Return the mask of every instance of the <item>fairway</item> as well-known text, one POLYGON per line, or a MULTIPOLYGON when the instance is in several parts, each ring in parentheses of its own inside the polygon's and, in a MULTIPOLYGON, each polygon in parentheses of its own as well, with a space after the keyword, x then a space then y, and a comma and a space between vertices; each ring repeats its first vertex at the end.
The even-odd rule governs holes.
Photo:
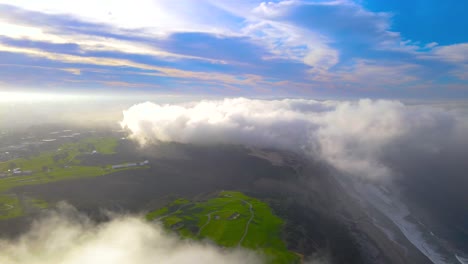
POLYGON ((284 242, 281 237, 281 232, 283 224, 283 220, 273 214, 268 204, 238 192, 228 191, 223 191, 215 198, 201 202, 193 202, 183 199, 179 199, 165 207, 147 214, 146 219, 161 221, 165 227, 173 231, 186 238, 199 239, 209 239, 224 247, 235 247, 240 246, 256 250, 265 256, 268 263, 299 263, 299 258, 295 253, 288 251, 284 242))

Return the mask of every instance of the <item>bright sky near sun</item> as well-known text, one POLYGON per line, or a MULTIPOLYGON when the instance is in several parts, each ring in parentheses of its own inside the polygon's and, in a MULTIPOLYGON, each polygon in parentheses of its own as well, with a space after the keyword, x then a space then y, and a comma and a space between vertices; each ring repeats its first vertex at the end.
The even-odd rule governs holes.
POLYGON ((153 93, 232 96, 380 97, 389 98, 466 98, 468 94, 468 29, 468 2, 461 0, 398 0, 392 1, 370 0, 290 0, 265 2, 253 0, 144 0, 124 1, 120 0, 80 1, 46 0, 0 0, 0 91, 32 90, 36 92, 109 90, 118 92, 149 91, 153 93))

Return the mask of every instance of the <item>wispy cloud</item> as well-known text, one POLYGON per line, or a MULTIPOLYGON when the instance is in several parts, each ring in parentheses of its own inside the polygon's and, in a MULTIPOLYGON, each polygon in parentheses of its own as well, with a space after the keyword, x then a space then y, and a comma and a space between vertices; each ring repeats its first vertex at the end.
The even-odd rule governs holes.
MULTIPOLYGON (((339 87, 335 92, 354 89, 357 96, 363 92, 358 87, 388 88, 394 86, 399 96, 407 95, 404 89, 422 85, 422 80, 429 89, 435 91, 449 82, 459 85, 467 85, 466 67, 466 43, 454 43, 450 45, 439 45, 435 43, 420 43, 416 40, 409 40, 392 29, 392 13, 367 11, 359 2, 349 0, 335 1, 312 1, 290 0, 272 2, 250 1, 205 1, 184 0, 183 4, 172 1, 140 1, 137 5, 124 1, 82 1, 70 3, 51 0, 43 1, 19 0, 14 2, 0 0, 0 52, 5 55, 0 60, 4 64, 12 64, 14 60, 11 56, 19 56, 20 64, 48 68, 62 68, 64 73, 82 74, 86 68, 97 67, 114 71, 128 71, 128 67, 138 71, 134 74, 126 76, 126 82, 149 83, 159 83, 174 79, 192 79, 192 86, 212 85, 214 81, 221 87, 235 86, 239 89, 252 92, 256 89, 268 89, 273 93, 287 95, 298 91, 278 84, 295 83, 305 94, 314 94, 318 88, 339 87), (52 65, 55 63, 65 63, 70 65, 52 65)), ((116 80, 98 80, 97 84, 102 85, 116 80)), ((66 79, 57 74, 57 80, 66 79)))
MULTIPOLYGON (((187 71, 171 68, 160 67, 147 64, 140 63, 125 59, 109 58, 85 56, 81 56, 66 54, 49 52, 37 49, 21 48, 4 45, 0 45, 0 51, 6 52, 23 54, 34 57, 44 58, 49 60, 67 63, 102 66, 119 67, 125 67, 151 71, 152 72, 140 73, 145 75, 164 76, 178 78, 189 78, 207 80, 231 81, 243 83, 243 81, 238 80, 233 76, 220 73, 216 74, 203 72, 197 72, 187 71)), ((246 75, 246 80, 256 76, 250 76, 246 75)), ((76 74, 76 69, 72 71, 76 74)), ((69 71, 69 68, 64 70, 69 71)))

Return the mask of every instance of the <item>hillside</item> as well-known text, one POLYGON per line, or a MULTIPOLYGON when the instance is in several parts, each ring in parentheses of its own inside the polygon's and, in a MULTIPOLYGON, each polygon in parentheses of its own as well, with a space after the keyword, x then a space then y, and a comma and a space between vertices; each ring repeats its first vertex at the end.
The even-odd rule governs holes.
POLYGON ((201 202, 193 202, 183 199, 178 199, 174 201, 167 206, 155 211, 149 213, 145 216, 149 220, 161 221, 164 225, 168 229, 178 233, 181 237, 196 239, 208 239, 213 241, 223 247, 235 247, 240 246, 256 250, 261 254, 264 254, 268 263, 299 263, 299 258, 295 253, 288 251, 281 235, 283 224, 283 220, 273 214, 268 204, 238 192, 224 191, 219 193, 217 197, 201 202))

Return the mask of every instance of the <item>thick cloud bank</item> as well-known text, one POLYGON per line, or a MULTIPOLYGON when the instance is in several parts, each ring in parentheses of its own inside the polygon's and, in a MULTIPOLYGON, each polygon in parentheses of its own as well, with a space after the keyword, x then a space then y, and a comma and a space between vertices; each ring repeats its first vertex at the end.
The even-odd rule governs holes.
POLYGON ((261 263, 260 258, 253 253, 245 250, 223 250, 216 246, 194 241, 182 241, 178 238, 165 232, 160 226, 146 222, 140 218, 134 217, 118 217, 106 223, 98 224, 94 223, 71 207, 65 204, 61 204, 58 211, 51 212, 49 216, 35 223, 30 230, 16 241, 0 240, 0 263, 19 264, 101 264, 109 263, 116 264, 136 263, 140 264, 151 263, 173 264, 180 263, 226 263, 230 264, 239 263, 261 263))
POLYGON ((466 139, 467 123, 463 116, 456 111, 430 106, 409 106, 398 101, 376 100, 342 101, 320 101, 297 99, 273 100, 255 100, 238 98, 232 99, 205 101, 174 105, 161 105, 148 102, 136 105, 124 111, 124 118, 121 125, 131 131, 132 137, 144 144, 148 142, 167 141, 202 144, 211 143, 228 143, 272 147, 295 151, 327 162, 343 172, 364 178, 381 179, 395 173, 385 161, 389 149, 394 149, 396 145, 404 147, 409 144, 424 152, 437 152, 449 139, 460 140, 466 139))

